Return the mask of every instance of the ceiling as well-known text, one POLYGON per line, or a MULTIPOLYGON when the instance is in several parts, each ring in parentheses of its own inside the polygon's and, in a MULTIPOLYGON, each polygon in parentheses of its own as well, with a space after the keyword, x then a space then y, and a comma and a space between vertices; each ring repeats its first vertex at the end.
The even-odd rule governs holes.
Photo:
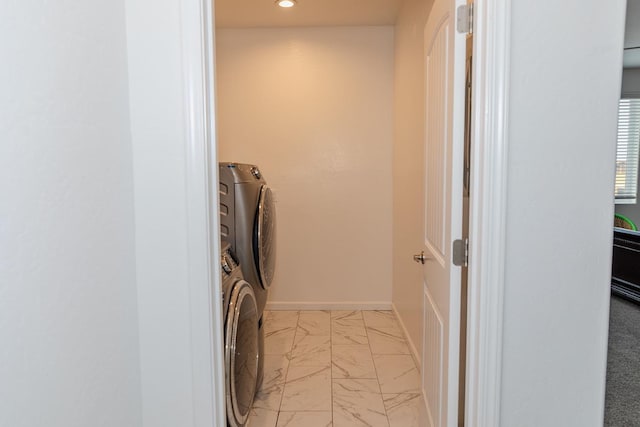
POLYGON ((214 0, 216 27, 221 28, 282 27, 321 26, 356 26, 393 25, 395 21, 402 0, 297 0, 298 4, 292 8, 286 9, 276 6, 273 0, 214 0))

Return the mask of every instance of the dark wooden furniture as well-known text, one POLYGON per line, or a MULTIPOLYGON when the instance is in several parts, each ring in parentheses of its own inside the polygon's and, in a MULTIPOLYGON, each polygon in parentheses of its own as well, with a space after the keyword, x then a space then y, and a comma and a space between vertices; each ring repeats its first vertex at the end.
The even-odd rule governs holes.
POLYGON ((612 293, 616 295, 640 304, 640 232, 621 228, 614 228, 613 256, 612 275, 612 293))

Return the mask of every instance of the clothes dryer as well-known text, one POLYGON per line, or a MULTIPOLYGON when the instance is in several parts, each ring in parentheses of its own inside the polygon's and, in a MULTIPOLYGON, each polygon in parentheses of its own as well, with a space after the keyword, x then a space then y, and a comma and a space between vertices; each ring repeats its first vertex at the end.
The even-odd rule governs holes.
POLYGON ((236 259, 233 254, 228 243, 223 243, 223 249, 221 259, 225 355, 225 380, 227 424, 231 427, 241 427, 246 426, 257 388, 259 359, 258 312, 253 287, 243 279, 241 270, 236 259))
POLYGON ((254 165, 237 163, 219 163, 220 187, 221 230, 222 238, 230 243, 232 248, 238 256, 245 280, 253 285, 259 311, 262 315, 267 300, 268 289, 271 285, 275 271, 276 253, 276 225, 275 206, 272 193, 258 167, 254 165))

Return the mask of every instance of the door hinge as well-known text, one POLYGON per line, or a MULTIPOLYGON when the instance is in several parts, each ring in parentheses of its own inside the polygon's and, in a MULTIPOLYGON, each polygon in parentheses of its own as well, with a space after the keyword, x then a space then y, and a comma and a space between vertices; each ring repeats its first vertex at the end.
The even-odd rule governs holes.
POLYGON ((469 248, 469 242, 468 237, 464 239, 458 239, 453 242, 452 261, 454 265, 459 266, 466 267, 468 266, 469 248))
POLYGON ((473 2, 468 4, 459 6, 457 9, 457 23, 456 28, 459 33, 465 33, 469 34, 473 33, 473 2))

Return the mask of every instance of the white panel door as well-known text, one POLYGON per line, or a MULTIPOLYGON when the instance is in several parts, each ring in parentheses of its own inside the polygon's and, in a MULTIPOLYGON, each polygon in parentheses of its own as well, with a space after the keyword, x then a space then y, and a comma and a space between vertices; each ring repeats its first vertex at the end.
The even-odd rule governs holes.
MULTIPOLYGON (((464 129, 465 35, 456 32, 456 0, 436 0, 425 27, 425 59, 426 109, 424 176, 423 278, 424 286, 423 390, 431 426, 458 426, 458 364, 460 355, 459 346, 460 338, 461 268, 452 264, 452 241, 462 237, 462 195, 464 129)), ((464 4, 465 0, 459 0, 458 4, 464 4)))

